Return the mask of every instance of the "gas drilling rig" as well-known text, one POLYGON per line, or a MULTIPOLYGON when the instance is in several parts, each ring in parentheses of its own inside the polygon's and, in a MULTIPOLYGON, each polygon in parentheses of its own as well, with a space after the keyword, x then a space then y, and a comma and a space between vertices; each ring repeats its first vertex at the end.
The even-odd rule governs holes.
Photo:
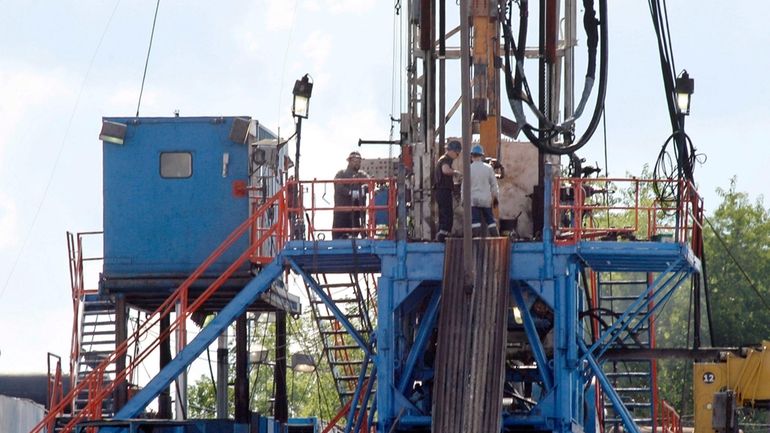
MULTIPOLYGON (((701 201, 693 186, 692 145, 683 128, 694 81, 674 71, 664 8, 657 0, 649 1, 658 41, 665 94, 672 130, 668 145, 677 164, 651 179, 612 179, 596 176, 599 168, 584 166, 577 152, 589 142, 602 116, 607 85, 608 0, 495 1, 491 0, 417 0, 395 5, 407 25, 407 110, 400 115, 399 158, 367 167, 372 177, 341 180, 305 180, 299 170, 299 145, 291 162, 287 142, 247 116, 183 118, 103 118, 104 206, 103 259, 98 290, 84 288, 82 234, 69 236, 75 320, 70 368, 73 383, 68 394, 53 392, 48 415, 34 431, 251 432, 341 430, 347 432, 573 432, 677 430, 677 413, 658 397, 654 317, 679 287, 702 285, 701 201), (462 144, 460 164, 467 180, 471 146, 478 143, 498 173, 501 193, 497 212, 503 237, 471 238, 469 204, 457 199, 454 235, 444 243, 434 242, 436 212, 432 189, 436 160, 444 151, 451 129, 462 144), (286 290, 288 273, 300 277, 310 303, 303 308, 314 318, 339 398, 339 416, 321 423, 288 417, 286 385, 286 314, 301 314, 301 300, 286 290), (227 362, 221 358, 216 420, 185 420, 185 370, 235 322, 235 416, 227 413, 227 362), (247 360, 249 319, 269 311, 276 316, 275 390, 273 414, 257 414, 250 411, 247 360), (330 186, 355 185, 368 198, 356 206, 330 207, 315 198, 330 186), (334 211, 361 212, 364 223, 351 238, 334 239, 328 216, 334 211), (149 359, 159 364, 157 374, 139 388, 130 378, 149 359), (612 199, 611 190, 630 191, 631 205, 612 199), (586 67, 580 92, 575 91, 578 63, 586 67), (128 325, 132 310, 142 312, 132 333, 128 325), (144 417, 150 404, 156 405, 160 420, 144 417), (202 326, 189 340, 189 326, 202 326)), ((313 85, 306 76, 293 87, 298 140, 313 85)))

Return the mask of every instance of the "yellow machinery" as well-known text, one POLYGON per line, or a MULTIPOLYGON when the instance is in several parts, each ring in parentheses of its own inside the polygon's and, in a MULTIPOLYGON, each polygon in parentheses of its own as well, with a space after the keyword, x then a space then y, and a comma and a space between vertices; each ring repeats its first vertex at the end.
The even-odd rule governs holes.
POLYGON ((735 414, 736 408, 743 407, 766 406, 770 401, 770 353, 767 349, 770 345, 770 341, 763 341, 761 348, 747 349, 743 356, 727 353, 721 362, 695 362, 693 370, 694 410, 695 420, 695 433, 708 433, 737 432, 737 424, 735 414))

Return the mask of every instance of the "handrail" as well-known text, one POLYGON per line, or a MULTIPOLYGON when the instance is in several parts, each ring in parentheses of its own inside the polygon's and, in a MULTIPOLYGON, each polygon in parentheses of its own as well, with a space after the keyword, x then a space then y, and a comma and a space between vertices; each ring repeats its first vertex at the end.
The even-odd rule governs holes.
POLYGON ((75 386, 69 392, 58 404, 51 408, 48 415, 32 429, 31 433, 41 432, 67 405, 72 403, 81 391, 89 390, 89 403, 77 414, 75 414, 61 432, 70 432, 75 425, 89 416, 99 420, 101 414, 102 402, 104 398, 126 380, 127 376, 159 346, 162 341, 169 337, 172 332, 179 330, 182 335, 181 344, 184 344, 184 333, 186 320, 211 297, 226 280, 252 256, 261 243, 274 235, 285 238, 285 233, 281 233, 285 227, 286 186, 265 202, 231 233, 175 291, 140 325, 134 333, 125 340, 92 371, 75 386), (266 231, 241 254, 192 304, 188 305, 189 288, 213 263, 253 226, 256 221, 275 206, 278 207, 278 221, 266 231), (174 311, 177 304, 180 304, 180 313, 167 329, 156 338, 121 371, 116 373, 112 381, 106 386, 102 386, 107 367, 121 357, 126 355, 128 347, 136 344, 146 336, 154 326, 159 325, 160 321, 174 311))
POLYGON ((288 187, 291 192, 298 184, 297 193, 299 200, 294 200, 290 193, 287 211, 292 216, 297 216, 308 222, 307 238, 314 239, 333 238, 335 233, 344 232, 367 238, 373 238, 394 239, 396 230, 396 178, 353 178, 347 179, 289 181, 288 187), (364 204, 359 205, 341 206, 334 205, 334 199, 325 197, 338 185, 358 185, 363 187, 364 204), (360 227, 342 228, 334 228, 332 222, 334 212, 360 212, 363 217, 364 225, 360 227), (378 225, 378 220, 385 216, 386 223, 378 225), (377 204, 383 200, 381 194, 387 194, 383 204, 377 204), (319 201, 318 196, 323 191, 319 201))
MULTIPOLYGON (((51 408, 57 405, 62 398, 63 392, 63 382, 61 364, 61 357, 49 352, 47 355, 47 373, 48 377, 47 386, 47 408, 51 408), (51 364, 52 359, 56 360, 54 372, 51 371, 51 364)), ((48 425, 46 427, 49 432, 53 432, 53 428, 55 423, 55 418, 52 418, 48 425)))
POLYGON ((659 424, 661 429, 661 433, 681 433, 683 432, 680 415, 677 412, 674 407, 664 400, 660 400, 660 407, 659 424))
POLYGON ((553 226, 556 242, 562 244, 570 244, 583 240, 597 240, 621 237, 639 240, 644 239, 648 240, 669 238, 673 241, 691 243, 694 248, 698 241, 698 233, 702 218, 702 200, 691 182, 683 180, 662 180, 631 178, 555 178, 552 186, 553 190, 551 207, 553 226), (682 200, 660 201, 652 196, 651 188, 655 187, 678 191, 682 200), (627 195, 625 204, 618 198, 612 197, 613 192, 625 191, 627 195), (620 227, 612 225, 622 220, 625 224, 620 227))
POLYGON ((90 231, 88 232, 80 232, 75 235, 71 232, 66 233, 67 239, 71 288, 71 295, 73 314, 69 367, 70 382, 71 388, 74 387, 77 379, 76 368, 80 353, 80 334, 79 324, 81 303, 86 295, 98 293, 98 290, 94 289, 89 290, 85 289, 84 276, 84 262, 104 259, 99 257, 83 257, 83 253, 82 240, 84 236, 95 235, 99 235, 103 233, 102 231, 90 231))

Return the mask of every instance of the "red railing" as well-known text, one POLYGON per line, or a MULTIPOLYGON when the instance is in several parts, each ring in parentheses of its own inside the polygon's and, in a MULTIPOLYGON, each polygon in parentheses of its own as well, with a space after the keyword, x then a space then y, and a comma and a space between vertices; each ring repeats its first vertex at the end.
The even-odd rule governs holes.
POLYGON ((659 407, 659 418, 658 423, 661 433, 681 433, 683 432, 680 416, 674 408, 668 402, 661 400, 659 407))
MULTIPOLYGON (((63 381, 61 365, 61 357, 49 352, 47 356, 48 379, 47 384, 47 401, 46 408, 49 409, 58 405, 63 396, 63 381), (56 362, 52 367, 52 361, 56 362)), ((46 427, 48 432, 54 432, 55 418, 52 418, 46 427)), ((57 416, 64 414, 62 413, 57 413, 57 416)))
POLYGON ((564 245, 582 240, 596 240, 625 238, 639 240, 668 240, 676 242, 697 242, 702 215, 702 200, 692 184, 686 181, 639 179, 571 178, 556 178, 553 183, 552 198, 552 223, 556 242, 564 245), (655 190, 668 191, 673 198, 661 201, 656 198, 655 190), (674 199, 678 191, 681 200, 674 199))
POLYGON ((80 308, 83 301, 86 295, 99 293, 97 289, 86 289, 84 282, 84 264, 87 262, 103 260, 101 257, 83 257, 83 239, 87 236, 101 235, 104 232, 98 231, 91 232, 83 232, 75 234, 67 232, 67 238, 69 261, 69 269, 71 285, 71 295, 73 314, 72 332, 69 365, 69 371, 71 387, 74 387, 77 378, 76 367, 76 363, 80 356, 80 337, 79 330, 80 308))
POLYGON ((271 237, 285 238, 287 233, 282 233, 286 226, 286 189, 282 188, 279 192, 257 208, 250 217, 234 230, 219 246, 140 326, 92 371, 72 388, 59 403, 51 407, 47 416, 32 429, 31 433, 40 432, 71 404, 79 393, 87 391, 89 396, 88 404, 78 413, 74 415, 61 432, 71 432, 75 425, 87 419, 96 420, 101 418, 103 400, 125 381, 127 377, 164 341, 174 332, 179 332, 178 349, 186 343, 186 323, 190 316, 202 306, 234 272, 250 259, 261 244, 271 237), (189 290, 193 283, 226 251, 231 247, 254 226, 256 221, 266 215, 268 211, 276 213, 275 223, 261 234, 211 285, 189 305, 189 290), (114 378, 105 383, 106 373, 108 366, 126 355, 128 347, 134 346, 146 339, 150 340, 149 344, 129 362, 124 370, 116 372, 114 378), (178 310, 176 318, 167 329, 155 338, 147 338, 152 330, 159 325, 161 320, 178 310))
MULTIPOLYGON (((286 199, 287 225, 284 238, 274 237, 270 248, 276 251, 280 250, 296 228, 297 222, 305 226, 304 239, 321 240, 329 240, 342 233, 349 234, 355 237, 374 239, 395 239, 396 219, 396 181, 392 178, 381 179, 365 178, 356 179, 312 180, 295 182, 290 180, 286 187, 286 199), (357 185, 362 192, 362 205, 336 206, 334 202, 334 188, 338 185, 357 185), (334 212, 353 212, 361 225, 350 227, 333 227, 334 212)), ((269 262, 274 254, 264 249, 259 251, 252 260, 258 263, 269 262)), ((252 238, 263 232, 262 225, 269 225, 269 221, 255 221, 252 238)))

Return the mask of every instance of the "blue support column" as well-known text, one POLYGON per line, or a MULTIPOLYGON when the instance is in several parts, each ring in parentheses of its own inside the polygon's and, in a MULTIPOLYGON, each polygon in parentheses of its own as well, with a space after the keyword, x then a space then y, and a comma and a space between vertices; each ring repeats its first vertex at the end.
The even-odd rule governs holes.
POLYGON ((393 304, 394 280, 384 274, 379 278, 378 291, 378 324, 376 332, 378 345, 375 360, 379 371, 377 383, 377 402, 379 415, 377 429, 377 433, 387 433, 390 429, 395 416, 394 411, 394 400, 393 391, 395 362, 394 349, 395 343, 394 339, 393 304))
POLYGON ((572 315, 570 310, 575 306, 570 304, 571 298, 568 294, 571 289, 565 282, 564 276, 558 275, 555 280, 554 336, 554 352, 553 357, 556 399, 555 404, 555 411, 552 415, 555 422, 554 431, 561 432, 568 432, 571 426, 575 368, 570 368, 567 356, 570 344, 574 339, 574 334, 568 335, 572 315))
POLYGON ((345 428, 345 433, 350 433, 354 423, 354 417, 358 408, 358 401, 364 386, 364 381, 370 360, 370 354, 366 353, 360 367, 359 375, 354 393, 352 397, 348 416, 345 428))
POLYGON ((640 433, 639 428, 633 420, 631 415, 626 408, 617 392, 609 381, 599 364, 594 357, 588 350, 582 340, 582 338, 578 338, 577 342, 581 350, 585 353, 584 357, 588 363, 590 368, 599 381, 605 393, 610 400, 615 410, 621 417, 627 432, 634 433, 640 433))
POLYGON ((528 340, 538 367, 538 372, 546 390, 551 391, 553 387, 553 372, 549 366, 542 343, 539 336, 529 309, 525 303, 522 295, 520 286, 514 285, 511 290, 522 317, 523 323, 528 340))
POLYGON ((433 329, 435 325, 439 307, 440 295, 440 290, 436 289, 422 318, 417 336, 411 348, 405 364, 402 370, 401 377, 398 384, 398 391, 404 394, 419 356, 423 351, 432 334, 433 329))

